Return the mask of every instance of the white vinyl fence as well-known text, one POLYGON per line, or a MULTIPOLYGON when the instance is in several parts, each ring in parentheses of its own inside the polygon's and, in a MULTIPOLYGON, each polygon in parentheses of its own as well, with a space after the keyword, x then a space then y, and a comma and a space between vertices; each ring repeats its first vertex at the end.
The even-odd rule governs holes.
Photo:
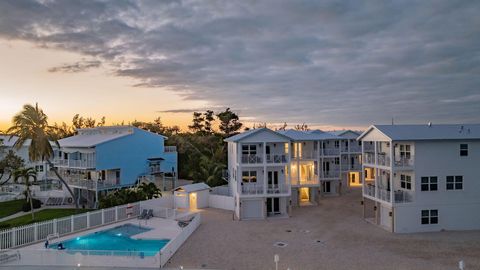
POLYGON ((45 241, 49 235, 61 236, 104 225, 124 220, 138 216, 140 212, 140 202, 119 206, 85 213, 57 219, 41 222, 0 231, 0 250, 9 249, 31 244, 36 242, 45 241))
POLYGON ((214 208, 216 208, 233 211, 235 206, 234 197, 230 196, 216 195, 210 194, 209 197, 209 207, 214 208))
MULTIPOLYGON (((159 254, 160 258, 161 267, 163 267, 173 255, 188 238, 201 224, 201 217, 199 213, 197 213, 190 216, 193 218, 190 222, 186 227, 182 228, 182 232, 175 238, 168 242, 161 250, 159 254)), ((187 217, 183 217, 182 219, 187 219, 187 217)))

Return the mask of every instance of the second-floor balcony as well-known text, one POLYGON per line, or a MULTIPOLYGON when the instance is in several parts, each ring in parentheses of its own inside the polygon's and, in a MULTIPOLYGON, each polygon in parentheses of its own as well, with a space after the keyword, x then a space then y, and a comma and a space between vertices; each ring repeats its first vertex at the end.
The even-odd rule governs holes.
POLYGON ((290 190, 290 186, 288 185, 280 184, 278 185, 267 185, 267 194, 288 194, 290 190))
POLYGON ((343 164, 341 165, 342 171, 357 170, 361 170, 362 167, 361 164, 357 163, 351 164, 346 163, 348 164, 343 164))
POLYGON ((393 191, 393 194, 391 190, 383 188, 377 187, 373 184, 369 184, 364 185, 364 190, 363 194, 370 197, 376 198, 383 201, 387 202, 391 202, 392 198, 392 194, 395 203, 406 203, 411 202, 413 201, 413 197, 410 191, 402 190, 393 191))
POLYGON ((292 177, 292 182, 291 184, 295 186, 301 186, 306 185, 304 186, 313 185, 318 185, 319 183, 318 177, 316 174, 315 176, 309 177, 310 178, 304 177, 299 179, 297 178, 292 177))
POLYGON ((267 154, 266 157, 266 162, 269 163, 286 163, 287 161, 286 155, 280 154, 267 154))
POLYGON ((325 148, 321 150, 323 151, 322 152, 323 156, 336 156, 340 154, 340 148, 325 148))
POLYGON ((261 156, 259 155, 242 155, 241 158, 241 162, 244 164, 256 164, 263 163, 263 160, 261 156))
POLYGON ((264 194, 264 188, 263 184, 254 184, 251 183, 247 184, 242 184, 241 187, 241 194, 248 195, 259 195, 264 194))
POLYGON ((241 194, 244 195, 260 195, 277 194, 281 195, 288 194, 290 190, 290 186, 285 184, 267 185, 266 187, 261 183, 246 183, 241 185, 241 194))
POLYGON ((394 165, 397 167, 412 167, 414 164, 414 156, 412 155, 413 156, 403 157, 395 158, 394 161, 394 165))
POLYGON ((63 159, 57 158, 53 160, 54 165, 58 167, 75 168, 95 168, 95 156, 93 155, 87 158, 77 159, 73 159, 67 158, 69 159, 63 159))
MULTIPOLYGON (((89 179, 85 178, 85 174, 70 174, 70 175, 60 172, 59 173, 62 178, 69 186, 83 188, 93 190, 108 189, 119 185, 120 181, 119 179, 97 180, 89 179)), ((52 171, 51 171, 46 174, 51 179, 58 179, 57 175, 52 171)))
POLYGON ((338 170, 330 170, 328 171, 322 171, 321 176, 322 179, 328 179, 339 178, 340 176, 340 171, 338 170))

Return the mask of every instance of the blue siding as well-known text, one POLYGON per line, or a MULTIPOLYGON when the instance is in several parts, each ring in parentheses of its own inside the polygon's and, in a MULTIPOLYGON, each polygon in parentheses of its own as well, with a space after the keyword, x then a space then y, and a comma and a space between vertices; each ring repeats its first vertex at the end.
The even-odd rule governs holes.
POLYGON ((177 158, 176 153, 164 153, 164 137, 159 135, 135 128, 132 134, 101 144, 96 146, 96 170, 120 169, 120 184, 122 185, 134 183, 140 175, 145 174, 148 169, 148 165, 147 158, 163 157, 166 160, 162 162, 162 170, 165 166, 170 173, 172 166, 177 172, 177 158))

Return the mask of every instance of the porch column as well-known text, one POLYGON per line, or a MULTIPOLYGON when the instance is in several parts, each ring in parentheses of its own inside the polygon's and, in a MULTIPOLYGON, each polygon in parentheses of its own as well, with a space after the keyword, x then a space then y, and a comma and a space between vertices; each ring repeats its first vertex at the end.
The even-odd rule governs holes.
POLYGON ((263 193, 266 194, 267 192, 267 174, 266 157, 266 142, 263 142, 263 146, 262 153, 263 154, 262 158, 263 164, 264 175, 263 176, 264 180, 263 193))
POLYGON ((362 140, 361 147, 361 171, 362 191, 362 195, 365 194, 365 175, 364 158, 364 154, 365 156, 364 149, 364 143, 362 140))
POLYGON ((393 210, 394 196, 394 191, 393 180, 394 172, 393 167, 394 163, 393 159, 394 151, 394 146, 392 141, 390 141, 390 165, 389 163, 390 169, 390 180, 389 178, 390 184, 390 201, 392 204, 392 208, 393 210))

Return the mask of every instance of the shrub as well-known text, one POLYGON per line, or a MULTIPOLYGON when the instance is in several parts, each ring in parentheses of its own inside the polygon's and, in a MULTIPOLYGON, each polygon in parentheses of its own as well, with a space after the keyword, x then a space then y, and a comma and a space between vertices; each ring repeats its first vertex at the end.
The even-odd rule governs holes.
MULTIPOLYGON (((29 202, 25 202, 22 206, 22 210, 23 212, 27 212, 31 210, 30 205, 30 203, 29 202)), ((33 200, 32 204, 33 202, 33 208, 36 209, 40 208, 41 206, 41 201, 36 199, 31 199, 33 200)))

